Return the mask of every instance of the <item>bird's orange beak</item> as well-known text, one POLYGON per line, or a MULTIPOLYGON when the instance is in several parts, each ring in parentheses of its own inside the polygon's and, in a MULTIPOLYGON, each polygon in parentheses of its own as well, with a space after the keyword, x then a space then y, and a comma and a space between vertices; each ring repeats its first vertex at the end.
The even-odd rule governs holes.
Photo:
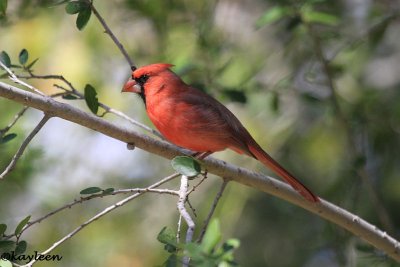
POLYGON ((136 81, 131 78, 125 83, 125 84, 121 92, 128 92, 137 93, 141 93, 141 87, 136 81))

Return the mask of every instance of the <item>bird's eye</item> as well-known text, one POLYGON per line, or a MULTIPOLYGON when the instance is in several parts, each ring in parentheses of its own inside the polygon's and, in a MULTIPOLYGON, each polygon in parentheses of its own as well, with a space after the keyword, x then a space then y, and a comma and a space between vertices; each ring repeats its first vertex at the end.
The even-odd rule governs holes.
POLYGON ((139 77, 134 80, 139 83, 141 85, 142 85, 148 80, 149 76, 147 75, 143 75, 139 77))

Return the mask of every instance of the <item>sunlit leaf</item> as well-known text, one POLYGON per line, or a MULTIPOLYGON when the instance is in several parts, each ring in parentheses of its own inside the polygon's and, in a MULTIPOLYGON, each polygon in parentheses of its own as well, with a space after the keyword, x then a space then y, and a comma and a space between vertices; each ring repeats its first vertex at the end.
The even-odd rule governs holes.
POLYGON ((309 9, 305 9, 307 10, 302 13, 302 17, 305 22, 312 23, 318 23, 326 25, 334 26, 338 24, 339 20, 339 18, 333 15, 326 13, 311 10, 309 9))
POLYGON ((19 54, 19 61, 21 65, 25 65, 28 59, 29 55, 28 51, 26 49, 22 49, 19 54))
POLYGON ((176 235, 174 231, 171 229, 167 227, 163 227, 161 231, 159 233, 157 237, 157 240, 162 243, 164 244, 177 245, 176 239, 176 235))
POLYGON ((206 253, 210 253, 216 246, 221 239, 222 237, 220 229, 219 220, 215 219, 213 220, 212 220, 207 229, 202 242, 201 244, 203 252, 206 253))
POLYGON ((11 67, 11 61, 9 55, 4 51, 3 50, 0 54, 0 61, 7 67, 11 67))
POLYGON ((13 267, 12 263, 11 262, 11 261, 0 259, 0 266, 3 267, 13 267))
POLYGON ((77 15, 76 25, 79 30, 81 30, 85 27, 89 20, 91 16, 92 11, 91 11, 90 7, 87 7, 79 12, 78 17, 77 15))
POLYGON ((31 217, 31 215, 30 215, 26 217, 22 220, 20 222, 17 226, 14 233, 16 234, 14 235, 19 235, 24 227, 26 226, 29 221, 31 217))
POLYGON ((90 110, 95 114, 97 114, 98 110, 99 104, 97 96, 97 93, 93 86, 92 86, 89 84, 88 83, 85 87, 84 91, 84 95, 86 103, 90 110))
POLYGON ((279 6, 274 6, 266 11, 257 21, 256 24, 257 27, 260 27, 271 24, 287 16, 291 13, 289 9, 287 7, 279 6))
POLYGON ((102 189, 98 187, 89 187, 80 191, 80 194, 94 194, 102 191, 102 189))
POLYGON ((5 16, 6 15, 7 3, 9 1, 5 0, 0 0, 0 17, 3 16, 5 16))
POLYGON ((185 156, 176 156, 171 162, 172 166, 177 172, 181 174, 189 177, 193 177, 199 174, 201 170, 201 166, 200 165, 196 160, 191 157, 185 156))

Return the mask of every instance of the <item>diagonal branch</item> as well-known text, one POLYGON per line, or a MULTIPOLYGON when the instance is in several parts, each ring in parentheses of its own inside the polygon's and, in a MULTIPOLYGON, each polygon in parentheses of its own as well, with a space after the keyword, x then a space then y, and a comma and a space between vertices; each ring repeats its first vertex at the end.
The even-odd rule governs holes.
POLYGON ((2 179, 12 171, 15 167, 18 161, 24 152, 26 148, 31 141, 34 137, 42 128, 45 124, 51 117, 45 113, 44 117, 41 120, 38 124, 27 137, 23 142, 20 147, 17 151, 15 155, 13 157, 11 161, 4 171, 0 174, 0 179, 2 179))
POLYGON ((93 13, 99 21, 103 27, 105 31, 110 37, 123 55, 130 66, 131 68, 134 67, 135 67, 134 62, 132 61, 124 47, 119 41, 113 33, 105 21, 94 6, 92 2, 93 1, 86 1, 90 3, 91 11, 92 9, 93 13))
POLYGON ((25 106, 14 116, 13 120, 5 127, 6 128, 0 129, 0 137, 2 136, 10 130, 16 123, 24 114, 29 107, 25 106))
MULTIPOLYGON (((90 224, 94 222, 112 211, 118 208, 139 197, 153 189, 177 177, 179 175, 173 174, 147 187, 149 190, 136 193, 106 208, 101 212, 97 214, 79 226, 71 232, 56 242, 50 247, 46 250, 37 255, 46 255, 75 235, 90 224)), ((36 262, 37 262, 38 258, 35 258, 28 263, 22 266, 26 267, 31 266, 36 262)))
MULTIPOLYGON (((20 235, 28 229, 34 225, 39 223, 48 218, 66 209, 70 209, 74 206, 93 199, 102 198, 107 196, 111 196, 123 194, 138 193, 147 193, 166 194, 175 196, 179 196, 179 192, 174 190, 166 189, 155 189, 150 187, 144 188, 140 188, 124 189, 116 190, 111 193, 105 194, 94 194, 84 197, 78 198, 80 199, 75 199, 69 203, 62 206, 26 224, 19 234, 20 235)), ((8 235, 4 235, 4 239, 9 239, 15 236, 15 233, 8 235)), ((180 176, 176 173, 167 177, 175 177, 180 176)))
MULTIPOLYGON (((392 237, 375 226, 360 218, 358 216, 322 199, 320 203, 312 203, 304 199, 288 185, 273 178, 241 168, 223 161, 212 158, 207 158, 202 161, 205 167, 209 172, 278 197, 305 209, 325 219, 338 225, 383 251, 390 257, 400 262, 400 243, 392 237)), ((61 118, 78 124, 124 142, 135 144, 136 147, 157 155, 170 159, 177 155, 193 153, 179 148, 162 140, 158 140, 112 123, 67 104, 58 102, 53 99, 28 92, 7 84, 0 82, 0 96, 21 104, 49 113, 53 116, 61 118)))
POLYGON ((211 219, 215 211, 219 201, 229 181, 224 179, 218 192, 215 198, 214 199, 212 206, 208 214, 203 226, 201 230, 201 232, 197 240, 198 243, 201 243, 211 219))

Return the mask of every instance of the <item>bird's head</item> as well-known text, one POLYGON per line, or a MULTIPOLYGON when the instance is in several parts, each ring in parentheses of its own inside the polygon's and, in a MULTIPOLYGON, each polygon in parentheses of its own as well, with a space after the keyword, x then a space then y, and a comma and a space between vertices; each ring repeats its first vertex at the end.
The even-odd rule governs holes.
POLYGON ((131 76, 125 84, 121 92, 130 92, 140 94, 143 99, 145 92, 145 85, 155 77, 162 76, 166 72, 171 73, 170 69, 173 65, 172 64, 158 63, 141 67, 133 71, 131 76))

